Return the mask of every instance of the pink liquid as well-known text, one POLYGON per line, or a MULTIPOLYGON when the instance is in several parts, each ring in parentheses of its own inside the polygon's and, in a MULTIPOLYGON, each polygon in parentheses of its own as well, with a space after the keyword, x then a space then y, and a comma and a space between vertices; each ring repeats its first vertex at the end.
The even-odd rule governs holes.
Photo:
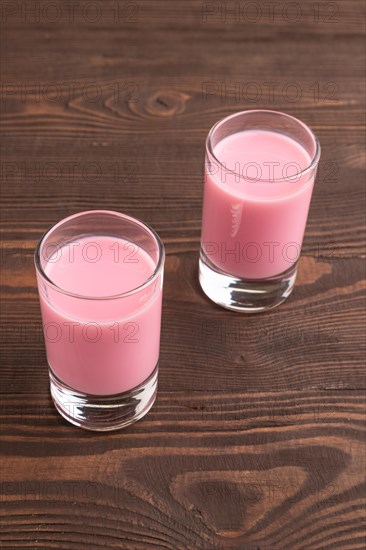
MULTIPOLYGON (((129 296, 111 299, 84 299, 69 296, 39 282, 41 306, 48 363, 53 371, 62 381, 76 390, 95 395, 110 395, 130 390, 144 381, 153 371, 158 361, 160 334, 162 288, 162 281, 160 276, 142 290, 129 296)), ((111 296, 127 292, 143 284, 154 272, 155 264, 149 255, 136 245, 120 239, 97 236, 78 240, 63 247, 46 263, 45 272, 56 285, 70 292, 92 297, 111 296)))
POLYGON ((261 279, 280 274, 290 268, 298 259, 301 249, 314 180, 314 173, 293 177, 309 166, 312 161, 307 152, 299 143, 288 137, 279 133, 263 130, 247 130, 230 135, 217 144, 213 151, 218 163, 206 163, 205 187, 202 227, 202 247, 209 259, 217 266, 226 272, 239 277, 251 279, 261 279), (227 170, 221 169, 219 163, 226 165, 227 170), (238 178, 237 171, 243 176, 238 178))

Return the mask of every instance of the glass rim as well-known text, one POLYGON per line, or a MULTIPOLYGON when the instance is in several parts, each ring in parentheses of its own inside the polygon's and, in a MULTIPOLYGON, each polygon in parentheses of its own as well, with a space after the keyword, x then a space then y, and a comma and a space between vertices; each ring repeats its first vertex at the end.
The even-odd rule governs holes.
POLYGON ((206 150, 216 163, 227 172, 239 177, 251 184, 264 183, 284 183, 286 184, 296 179, 296 181, 300 180, 303 176, 315 169, 319 161, 321 152, 320 142, 314 132, 303 122, 297 118, 284 112, 266 109, 250 109, 248 110, 236 112, 221 119, 214 124, 209 131, 206 140, 206 150), (269 179, 263 178, 244 178, 243 175, 236 171, 228 169, 215 155, 212 146, 212 138, 215 132, 220 126, 241 115, 252 114, 256 114, 263 113, 267 114, 269 113, 280 116, 285 117, 294 121, 304 129, 309 134, 313 141, 315 146, 315 153, 310 163, 306 168, 295 174, 284 178, 269 179))
POLYGON ((86 300, 112 300, 126 297, 137 293, 142 290, 157 278, 161 271, 164 265, 165 255, 165 248, 159 236, 154 229, 140 219, 128 215, 120 212, 109 210, 86 210, 64 218, 50 227, 41 237, 36 247, 34 254, 34 260, 37 273, 56 291, 74 298, 86 300), (153 272, 143 283, 136 287, 125 292, 104 296, 92 296, 75 293, 63 288, 55 283, 45 272, 41 264, 41 250, 45 240, 53 231, 60 227, 65 223, 77 218, 92 214, 104 214, 110 216, 118 217, 136 224, 147 230, 154 239, 157 245, 158 253, 158 260, 153 272))

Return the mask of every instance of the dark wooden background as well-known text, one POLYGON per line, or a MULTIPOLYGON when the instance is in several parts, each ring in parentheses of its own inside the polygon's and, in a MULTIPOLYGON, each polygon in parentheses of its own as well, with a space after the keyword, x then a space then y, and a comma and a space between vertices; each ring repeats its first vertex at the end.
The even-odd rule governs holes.
POLYGON ((234 14, 235 2, 203 2, 191 0, 78 1, 72 10, 64 0, 3 2, 2 15, 2 247, 1 416, 2 420, 1 547, 74 550, 121 549, 356 549, 365 546, 365 439, 365 392, 363 272, 363 194, 365 153, 363 99, 363 2, 357 0, 282 3, 239 2, 234 14), (85 432, 66 423, 56 412, 49 397, 47 369, 33 263, 33 250, 43 231, 60 219, 77 211, 95 209, 115 209, 141 218, 158 230, 167 250, 159 396, 148 417, 123 431, 106 435, 85 432), (307 227, 297 285, 290 299, 275 311, 255 316, 246 316, 223 310, 208 301, 198 287, 197 272, 202 194, 202 170, 205 136, 215 120, 246 108, 274 108, 298 116, 312 127, 322 143, 322 157, 307 227))

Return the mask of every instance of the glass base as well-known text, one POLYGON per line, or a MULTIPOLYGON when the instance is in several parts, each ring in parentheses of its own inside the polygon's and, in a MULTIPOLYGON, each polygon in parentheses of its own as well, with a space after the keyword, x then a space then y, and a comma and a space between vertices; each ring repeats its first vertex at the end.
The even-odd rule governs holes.
POLYGON ((79 392, 66 385, 49 369, 51 394, 55 407, 62 416, 71 423, 82 428, 95 431, 110 431, 123 428, 142 418, 150 409, 154 403, 157 392, 158 364, 151 375, 143 383, 129 391, 118 394, 107 396, 90 395, 79 392))
POLYGON ((291 293, 295 283, 297 271, 297 262, 287 270, 281 274, 265 279, 252 280, 239 278, 223 271, 212 263, 201 248, 199 264, 199 281, 202 289, 207 297, 217 304, 227 309, 247 313, 253 313, 262 312, 274 308, 283 302, 291 293))

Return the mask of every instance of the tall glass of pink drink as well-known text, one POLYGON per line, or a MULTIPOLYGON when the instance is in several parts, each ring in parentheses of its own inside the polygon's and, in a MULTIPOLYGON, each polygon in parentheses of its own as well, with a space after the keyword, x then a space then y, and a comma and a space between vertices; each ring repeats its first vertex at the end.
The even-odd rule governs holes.
POLYGON ((209 133, 206 144, 205 175, 199 278, 202 289, 211 300, 228 309, 246 312, 259 312, 275 307, 289 296, 295 283, 297 269, 320 152, 319 142, 313 133, 304 123, 289 115, 274 111, 254 110, 236 113, 216 123, 209 133))
POLYGON ((90 211, 80 213, 65 219, 53 226, 42 238, 35 252, 35 261, 52 397, 57 410, 73 424, 92 430, 114 430, 130 424, 145 415, 156 398, 160 336, 164 255, 164 248, 157 234, 142 222, 123 214, 110 211, 90 211))

